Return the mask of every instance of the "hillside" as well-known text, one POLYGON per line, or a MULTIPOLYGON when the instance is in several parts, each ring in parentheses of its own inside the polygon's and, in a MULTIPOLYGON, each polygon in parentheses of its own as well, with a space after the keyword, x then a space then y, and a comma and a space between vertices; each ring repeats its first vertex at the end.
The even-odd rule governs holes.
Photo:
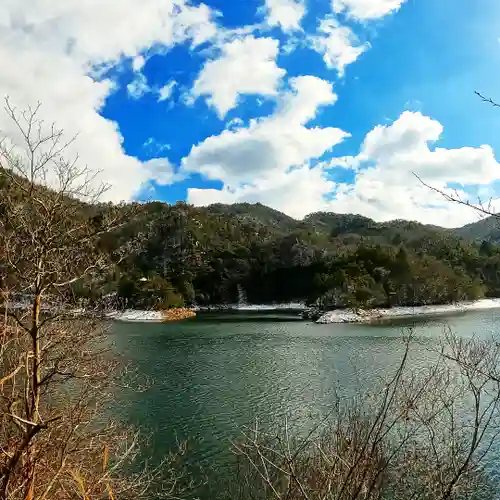
POLYGON ((426 234, 450 234, 450 230, 434 226, 421 224, 417 222, 402 220, 396 220, 382 223, 378 223, 367 217, 355 214, 339 214, 331 212, 318 212, 309 214, 302 220, 297 220, 281 212, 261 204, 240 203, 231 205, 223 204, 215 204, 207 207, 208 212, 236 219, 241 223, 254 225, 279 234, 286 234, 295 231, 311 231, 331 237, 344 237, 355 236, 369 238, 374 241, 389 243, 395 238, 401 237, 405 239, 426 234))
POLYGON ((207 208, 208 212, 217 215, 222 215, 237 219, 240 222, 253 224, 275 230, 280 233, 286 233, 297 229, 301 226, 300 222, 283 213, 259 203, 254 204, 246 203, 239 203, 230 205, 220 204, 215 204, 211 205, 207 208))
POLYGON ((500 242, 500 218, 495 216, 490 216, 473 223, 468 224, 462 227, 453 230, 456 235, 466 239, 480 242, 485 241, 496 243, 500 242))
POLYGON ((493 245, 487 249, 456 236, 453 231, 402 220, 379 223, 363 216, 328 213, 314 213, 299 221, 260 204, 214 205, 204 208, 190 206, 182 202, 172 205, 157 202, 138 206, 138 217, 106 242, 110 246, 128 245, 133 239, 139 241, 127 258, 116 267, 113 278, 104 285, 107 292, 114 291, 128 304, 140 307, 165 306, 183 304, 213 304, 236 303, 241 289, 245 291, 248 301, 254 303, 282 302, 300 300, 325 308, 355 306, 365 307, 443 303, 500 294, 500 248, 493 245))
MULTIPOLYGON (((93 275, 91 280, 72 282, 65 296, 97 303, 104 297, 113 297, 122 306, 144 308, 189 305, 229 304, 237 302, 242 289, 250 303, 302 301, 322 308, 436 304, 500 294, 500 247, 467 241, 448 230, 402 220, 378 223, 366 217, 350 214, 314 213, 298 221, 278 211, 260 204, 213 205, 208 207, 194 207, 182 202, 171 205, 159 202, 141 204, 134 203, 120 207, 108 205, 87 205, 78 202, 77 217, 67 221, 67 228, 82 218, 96 224, 110 212, 123 211, 125 223, 111 233, 104 233, 95 252, 110 261, 109 273, 93 275)), ((0 191, 10 188, 9 197, 16 196, 14 184, 8 187, 0 182, 0 191)), ((16 238, 16 227, 3 222, 11 231, 6 238, 16 238)), ((50 190, 40 189, 39 197, 51 196, 50 190)))

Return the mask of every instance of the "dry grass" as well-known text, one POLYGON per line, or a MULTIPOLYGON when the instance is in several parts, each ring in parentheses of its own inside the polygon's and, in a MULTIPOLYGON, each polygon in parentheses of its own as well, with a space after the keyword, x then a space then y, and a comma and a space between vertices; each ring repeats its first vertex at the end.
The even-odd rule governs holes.
POLYGON ((38 410, 38 422, 35 426, 27 417, 30 403, 29 390, 29 370, 30 347, 29 337, 19 328, 4 323, 0 328, 1 342, 0 368, 2 376, 0 387, 0 467, 3 489, 0 498, 14 500, 27 498, 68 500, 76 498, 89 499, 148 498, 148 490, 155 487, 159 497, 176 498, 181 488, 181 481, 186 484, 180 460, 183 450, 166 458, 158 467, 149 468, 136 463, 141 446, 139 433, 114 421, 109 411, 114 392, 120 389, 128 374, 106 347, 108 340, 101 326, 90 321, 82 320, 61 323, 46 329, 40 339, 42 365, 41 372, 41 396, 38 410), (27 488, 31 477, 30 470, 35 478, 32 488, 27 488))

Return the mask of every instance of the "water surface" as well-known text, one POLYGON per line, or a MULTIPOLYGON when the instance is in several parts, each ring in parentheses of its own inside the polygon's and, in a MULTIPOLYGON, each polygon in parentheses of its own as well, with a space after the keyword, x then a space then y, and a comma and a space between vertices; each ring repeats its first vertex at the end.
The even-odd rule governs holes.
POLYGON ((376 325, 342 324, 318 325, 277 314, 261 316, 223 315, 206 315, 192 321, 168 324, 115 323, 113 327, 113 339, 119 352, 152 382, 145 392, 122 394, 121 414, 127 421, 149 429, 153 437, 150 453, 154 459, 162 456, 179 440, 190 439, 192 448, 189 460, 209 466, 216 464, 220 473, 231 460, 229 451, 230 441, 238 437, 243 426, 254 424, 256 419, 264 425, 288 420, 298 429, 309 429, 330 411, 336 393, 346 397, 358 389, 365 389, 395 368, 401 357, 403 346, 401 338, 405 328, 412 326, 424 343, 424 347, 412 357, 412 364, 425 364, 429 355, 425 347, 437 342, 445 327, 452 328, 457 334, 486 336, 500 334, 500 310, 490 310, 443 318, 393 321, 376 325))

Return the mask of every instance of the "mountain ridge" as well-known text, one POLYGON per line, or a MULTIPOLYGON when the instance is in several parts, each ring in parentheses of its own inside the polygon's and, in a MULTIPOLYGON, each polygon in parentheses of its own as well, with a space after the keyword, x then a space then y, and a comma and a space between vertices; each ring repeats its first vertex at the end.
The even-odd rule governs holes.
POLYGON ((378 222, 364 215, 353 213, 341 213, 326 211, 311 212, 300 219, 295 218, 273 208, 258 202, 254 203, 244 203, 226 204, 218 203, 209 205, 204 208, 213 213, 233 216, 242 221, 250 221, 259 223, 263 225, 270 222, 275 227, 284 221, 286 228, 299 229, 311 224, 320 230, 329 224, 324 219, 329 218, 331 223, 335 218, 344 225, 352 222, 361 227, 362 223, 366 226, 381 228, 404 226, 410 226, 424 228, 431 231, 442 232, 448 234, 454 234, 468 240, 479 240, 500 241, 500 216, 494 216, 486 217, 475 222, 454 228, 447 228, 440 226, 407 219, 394 219, 378 222))

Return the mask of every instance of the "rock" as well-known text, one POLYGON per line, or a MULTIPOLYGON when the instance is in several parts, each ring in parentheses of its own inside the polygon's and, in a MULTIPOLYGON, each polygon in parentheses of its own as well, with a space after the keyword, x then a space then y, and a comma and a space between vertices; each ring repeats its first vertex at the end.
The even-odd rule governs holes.
POLYGON ((300 315, 301 315, 302 319, 317 321, 322 315, 324 313, 318 308, 313 307, 309 307, 302 311, 300 315))
POLYGON ((384 317, 383 311, 373 309, 369 310, 359 309, 340 309, 338 310, 330 311, 323 314, 315 321, 319 324, 340 323, 369 323, 372 321, 380 319, 384 317))

